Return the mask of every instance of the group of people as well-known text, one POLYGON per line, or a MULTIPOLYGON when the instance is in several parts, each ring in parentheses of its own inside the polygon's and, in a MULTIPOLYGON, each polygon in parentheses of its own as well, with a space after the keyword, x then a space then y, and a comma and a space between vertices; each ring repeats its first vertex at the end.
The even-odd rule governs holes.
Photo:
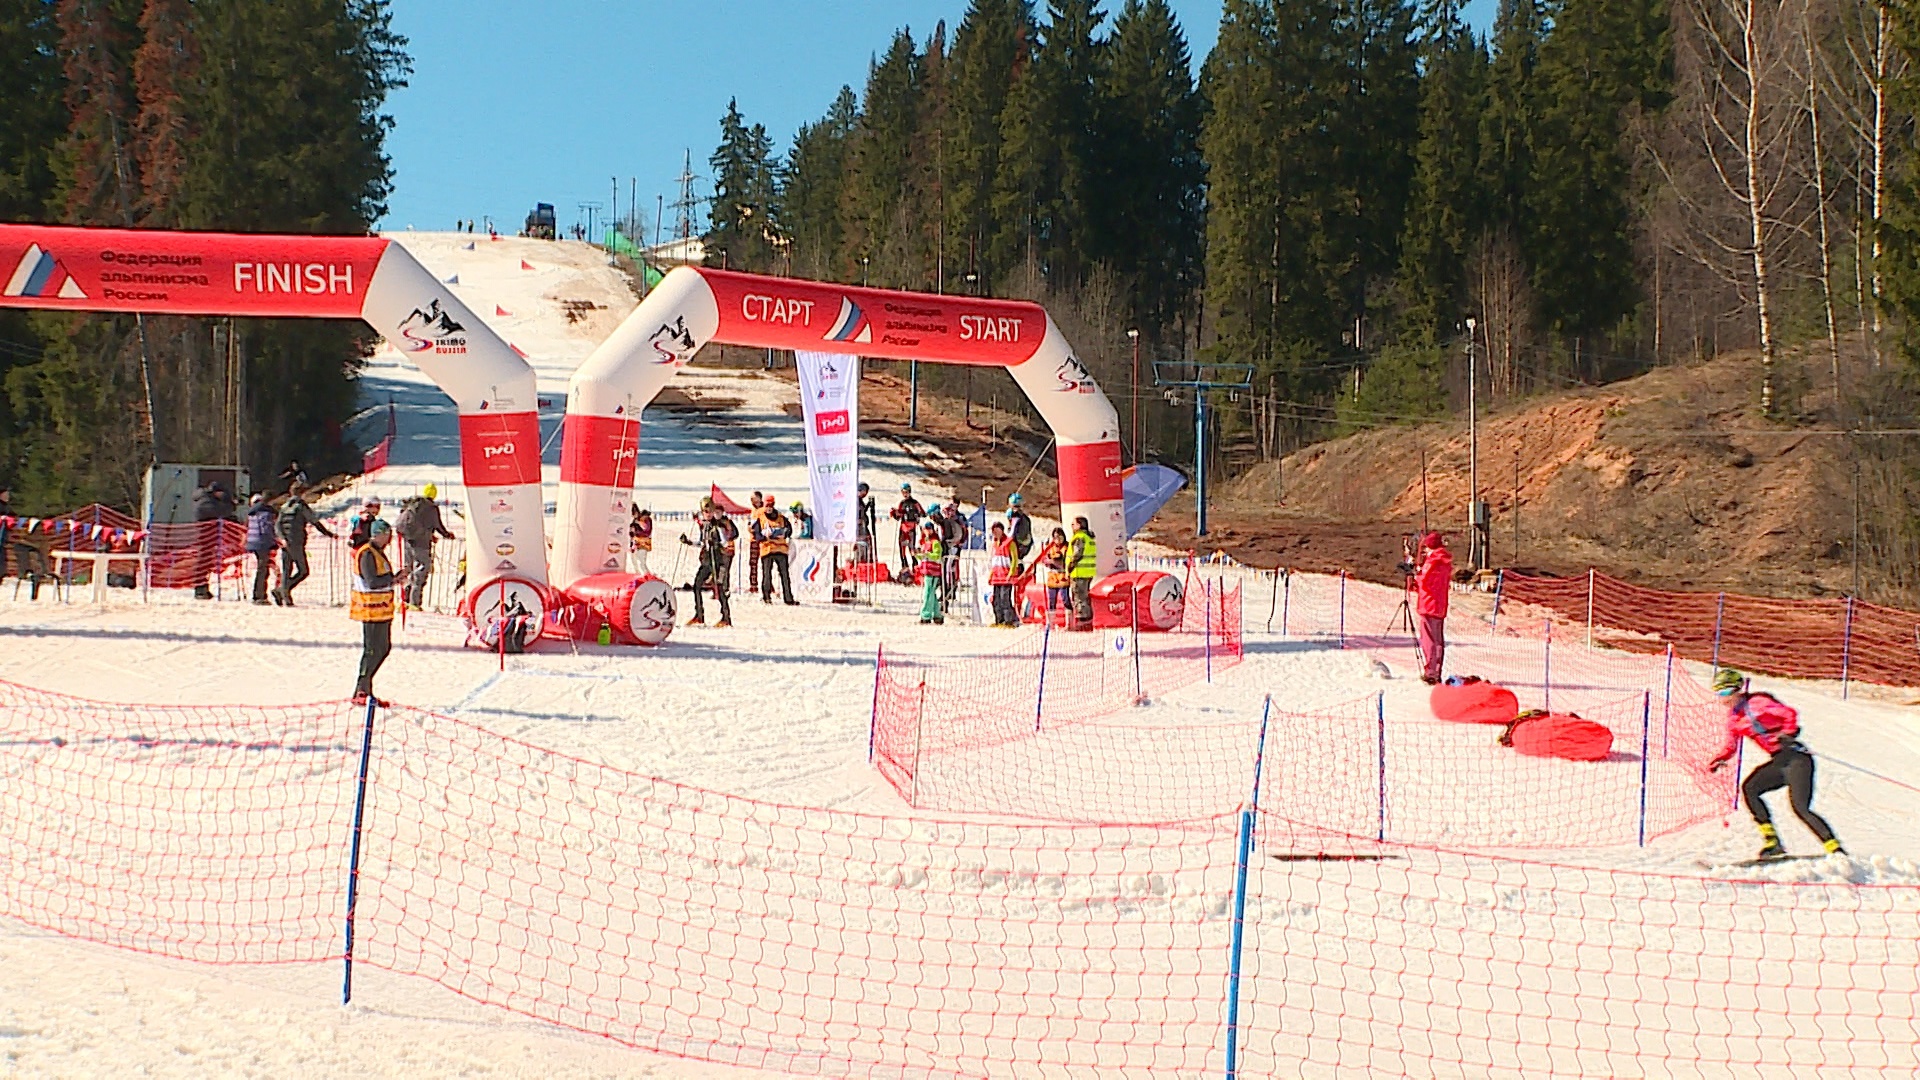
POLYGON ((1021 495, 1011 495, 1006 523, 996 522, 989 528, 988 563, 995 626, 1010 627, 1022 624, 1019 595, 1036 578, 1044 589, 1045 605, 1044 618, 1050 623, 1063 619, 1068 629, 1093 630, 1091 590, 1097 571, 1097 542, 1084 515, 1073 519, 1071 536, 1064 528, 1054 527, 1035 557, 1031 522, 1021 505, 1021 495))
MULTIPOLYGON (((751 494, 748 521, 748 592, 759 591, 764 604, 773 604, 776 578, 782 603, 798 606, 792 587, 790 557, 792 541, 813 538, 813 518, 797 500, 784 513, 774 498, 757 491, 751 494)), ((732 566, 741 537, 740 528, 712 497, 702 499, 695 517, 696 535, 680 534, 680 543, 697 549, 698 565, 693 581, 694 614, 688 625, 705 625, 705 593, 712 591, 720 612, 715 627, 731 627, 730 595, 732 566)), ((636 510, 633 534, 636 547, 643 542, 651 550, 651 512, 636 510), (645 519, 644 540, 641 534, 643 514, 645 519)))

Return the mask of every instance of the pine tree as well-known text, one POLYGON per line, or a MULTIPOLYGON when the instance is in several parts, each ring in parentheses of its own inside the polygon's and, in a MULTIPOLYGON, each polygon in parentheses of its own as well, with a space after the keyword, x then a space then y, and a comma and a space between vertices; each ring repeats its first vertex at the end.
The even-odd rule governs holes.
POLYGON ((1047 25, 1040 30, 1028 70, 1011 91, 1001 119, 1002 151, 997 168, 991 206, 998 228, 992 252, 996 266, 1012 266, 1032 258, 1038 270, 1055 289, 1078 283, 1086 272, 1087 223, 1097 196, 1090 186, 1095 168, 1098 90, 1104 85, 1105 45, 1096 36, 1104 17, 1096 0, 1051 0, 1047 25))
MULTIPOLYGON (((44 217, 56 187, 55 147, 65 130, 64 71, 58 49, 61 34, 53 5, 43 0, 0 0, 0 54, 9 60, 0 66, 0 220, 32 220, 44 217)), ((36 432, 30 413, 7 389, 13 371, 40 358, 42 347, 32 321, 23 311, 0 309, 0 483, 15 483, 17 508, 48 509, 28 486, 22 466, 27 456, 26 442, 36 432)))
POLYGON ((738 270, 764 272, 774 268, 776 246, 782 239, 778 231, 779 209, 771 140, 763 124, 748 125, 737 107, 737 99, 730 99, 728 109, 721 121, 721 141, 709 160, 714 175, 714 193, 710 213, 710 227, 705 237, 708 264, 738 270))
POLYGON ((1671 97, 1672 57, 1669 16, 1664 0, 1563 0, 1553 12, 1552 32, 1539 47, 1539 108, 1532 140, 1532 174, 1522 202, 1532 227, 1525 241, 1536 296, 1553 329, 1569 336, 1608 331, 1634 309, 1640 295, 1634 245, 1637 203, 1626 126, 1631 115, 1659 110, 1671 97))
POLYGON ((1131 321, 1156 342, 1165 338, 1169 328, 1188 311, 1199 287, 1204 256, 1204 203, 1205 165, 1199 151, 1202 101, 1195 85, 1186 40, 1166 0, 1129 0, 1114 20, 1103 84, 1097 91, 1098 140, 1095 149, 1092 187, 1100 196, 1090 200, 1088 229, 1081 243, 1087 259, 1113 267, 1131 296, 1131 321))
POLYGON ((898 287, 920 283, 919 269, 910 258, 904 200, 915 159, 928 153, 919 133, 919 60, 909 31, 901 30, 894 37, 884 57, 871 64, 857 129, 851 145, 851 164, 843 197, 845 263, 857 280, 881 286, 898 287))
MULTIPOLYGON (((1909 140, 1895 159, 1888 179, 1884 212, 1876 238, 1882 254, 1873 266, 1881 282, 1881 303, 1899 328, 1901 353, 1909 377, 1920 376, 1920 157, 1909 140)), ((1893 44, 1904 53, 1908 61, 1892 81, 1890 97, 1898 115, 1907 119, 1920 115, 1920 0, 1890 0, 1893 44)))
POLYGON ((850 159, 850 146, 859 122, 857 98, 850 87, 843 87, 823 119, 803 126, 796 133, 782 172, 782 226, 791 241, 795 273, 805 277, 846 280, 847 268, 840 258, 844 233, 840 211, 850 159))
POLYGON ((1487 55, 1461 19, 1459 0, 1435 0, 1423 14, 1422 79, 1419 135, 1414 154, 1416 163, 1402 243, 1399 283, 1405 308, 1404 319, 1409 336, 1431 342, 1444 339, 1467 311, 1466 268, 1474 240, 1485 230, 1487 213, 1479 170, 1482 115, 1486 108, 1487 55))
POLYGON ((996 259, 994 253, 1013 247, 1024 252, 1025 223, 996 219, 992 200, 1003 146, 1003 115, 1014 86, 1026 71, 1034 34, 1031 4, 1025 0, 973 0, 956 31, 948 59, 950 124, 945 134, 947 243, 956 250, 970 248, 978 253, 982 291, 988 291, 1011 265, 996 259), (1011 244, 1000 236, 1005 231, 1021 238, 1011 244))

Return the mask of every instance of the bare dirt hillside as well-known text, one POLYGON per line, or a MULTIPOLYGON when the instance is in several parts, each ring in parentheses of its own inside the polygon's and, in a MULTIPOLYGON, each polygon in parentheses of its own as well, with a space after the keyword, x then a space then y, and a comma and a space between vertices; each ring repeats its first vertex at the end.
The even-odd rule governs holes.
MULTIPOLYGON (((1776 595, 1831 595, 1849 589, 1852 495, 1843 439, 1761 417, 1753 405, 1757 360, 1740 357, 1664 369, 1617 384, 1535 399, 1481 417, 1479 443, 1479 489, 1493 508, 1493 564, 1577 574, 1590 566, 1629 580, 1667 587, 1716 588, 1776 595)), ((1391 579, 1401 535, 1428 520, 1462 548, 1468 496, 1468 431, 1463 421, 1374 430, 1310 447, 1276 465, 1262 465, 1228 486, 1213 516, 1220 527, 1210 543, 1251 562, 1317 569, 1343 568, 1374 579, 1391 579)), ((1163 513, 1156 523, 1169 543, 1190 544, 1192 531, 1163 513)))

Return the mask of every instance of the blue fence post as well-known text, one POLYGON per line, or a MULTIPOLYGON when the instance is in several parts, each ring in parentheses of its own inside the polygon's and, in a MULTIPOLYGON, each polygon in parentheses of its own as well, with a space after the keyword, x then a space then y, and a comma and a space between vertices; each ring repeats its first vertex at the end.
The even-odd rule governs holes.
POLYGON ((1650 691, 1643 691, 1643 733, 1641 763, 1641 783, 1638 845, 1642 847, 1646 846, 1649 784, 1650 726, 1650 691))
POLYGON ((343 955, 344 964, 342 998, 343 1005, 351 1003, 352 975, 357 894, 366 794, 367 790, 373 731, 377 702, 370 697, 367 706, 361 750, 361 756, 354 809, 346 906, 343 955))
POLYGON ((884 642, 876 650, 876 671, 870 717, 869 748, 869 763, 874 762, 877 734, 877 706, 884 661, 884 642))
POLYGON ((1384 712, 1384 692, 1377 694, 1378 762, 1378 816, 1377 839, 1384 843, 1386 831, 1387 789, 1386 764, 1387 736, 1384 712))
POLYGON ((1047 619, 1043 624, 1043 639, 1040 659, 1038 685, 1036 692, 1036 701, 1035 732, 1041 731, 1045 677, 1050 642, 1051 620, 1050 612, 1047 619))
POLYGON ((1851 636, 1854 620, 1854 598, 1850 595, 1846 600, 1845 626, 1843 637, 1842 680, 1843 700, 1850 697, 1850 672, 1851 636))
POLYGON ((1227 1013, 1226 1076, 1230 1080, 1238 1079, 1239 1011, 1248 870, 1250 859, 1254 812, 1248 808, 1240 816, 1234 895, 1234 909, 1229 962, 1227 1013))
MULTIPOLYGON (((1281 633, 1284 637, 1289 635, 1290 592, 1291 580, 1291 573, 1283 570, 1284 577, 1281 616, 1281 633)), ((1920 626, 1916 626, 1916 642, 1920 645, 1920 626)))
POLYGON ((1674 649, 1670 643, 1666 652, 1666 665, 1663 701, 1663 758, 1670 757, 1670 723, 1671 699, 1674 665, 1674 649))
POLYGON ((1734 763, 1732 807, 1737 810, 1742 803, 1741 780, 1744 770, 1744 749, 1745 741, 1743 737, 1737 745, 1734 763))
POLYGON ((1346 588, 1347 576, 1344 570, 1340 573, 1339 584, 1338 633, 1338 646, 1344 649, 1345 645, 1344 638, 1345 613, 1346 609, 1346 588))
POLYGON ((1726 595, 1723 591, 1718 594, 1711 661, 1713 673, 1717 674, 1720 669, 1720 656, 1723 619, 1726 595))
POLYGON ((1254 764, 1253 785, 1250 800, 1251 809, 1258 812, 1264 757, 1264 750, 1271 710, 1271 693, 1264 697, 1262 717, 1256 747, 1256 755, 1254 764))

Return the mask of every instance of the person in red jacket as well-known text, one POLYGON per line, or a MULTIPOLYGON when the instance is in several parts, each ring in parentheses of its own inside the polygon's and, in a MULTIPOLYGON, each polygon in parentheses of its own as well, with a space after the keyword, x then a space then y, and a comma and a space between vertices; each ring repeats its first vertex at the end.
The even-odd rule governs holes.
POLYGON ((1821 842, 1827 854, 1844 853, 1828 822, 1810 808, 1814 785, 1814 759, 1800 743, 1797 712, 1768 693, 1750 691, 1744 675, 1725 668, 1715 675, 1712 689, 1728 703, 1728 740, 1709 767, 1716 772, 1731 761, 1742 739, 1750 738, 1771 757, 1751 771, 1741 786, 1743 799, 1764 840, 1758 858, 1764 861, 1786 856, 1762 795, 1787 786, 1793 812, 1821 842))
POLYGON ((1427 532, 1420 539, 1417 551, 1409 553, 1412 567, 1418 642, 1424 662, 1422 681, 1431 685, 1441 682, 1446 647, 1445 622, 1448 613, 1453 565, 1451 556, 1439 532, 1427 532))

